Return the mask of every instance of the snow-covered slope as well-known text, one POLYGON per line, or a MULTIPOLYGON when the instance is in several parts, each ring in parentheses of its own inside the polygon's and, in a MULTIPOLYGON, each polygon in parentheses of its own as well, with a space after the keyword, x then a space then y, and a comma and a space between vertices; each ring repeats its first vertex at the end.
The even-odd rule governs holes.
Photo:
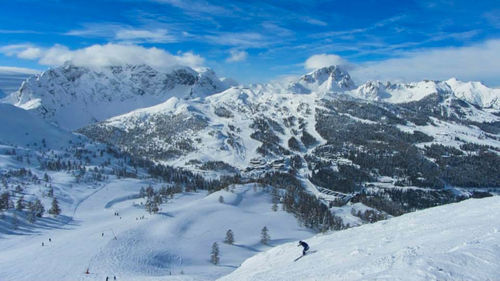
MULTIPOLYGON (((212 280, 229 273, 248 257, 282 243, 310 237, 313 233, 299 225, 292 215, 280 210, 275 212, 271 210, 271 196, 260 188, 255 188, 251 185, 237 186, 207 195, 206 191, 177 194, 161 207, 159 214, 151 215, 145 212, 143 204, 145 200, 137 197, 140 187, 151 184, 156 187, 160 185, 147 180, 115 179, 94 189, 87 188, 87 196, 81 199, 74 209, 66 209, 64 213, 72 216, 74 220, 66 225, 49 224, 35 235, 4 235, 0 232, 0 242, 0 280, 35 280, 40 281, 105 280, 106 276, 117 276, 118 280, 212 280), (210 264, 210 251, 213 242, 218 242, 220 249, 220 266, 210 264), (269 245, 260 244, 260 232, 264 225, 268 227, 271 238, 269 245), (227 229, 234 231, 234 246, 223 243, 227 229), (218 201, 221 195, 224 200, 223 204, 218 201), (116 211, 120 216, 113 216, 116 211), (84 274, 88 267, 89 274, 84 274)), ((73 183, 65 186, 61 191, 76 195, 74 190, 84 185, 73 183)), ((58 176, 53 184, 58 185, 58 176)))
POLYGON ((397 83, 374 81, 369 81, 355 89, 347 93, 353 96, 363 99, 393 103, 404 103, 421 100, 426 97, 433 94, 446 95, 450 95, 455 98, 462 100, 482 108, 491 108, 496 110, 500 110, 500 90, 489 88, 479 82, 462 82, 453 78, 446 81, 435 81, 427 80, 418 82, 406 83, 397 83))
POLYGON ((23 146, 28 145, 43 146, 43 145, 51 147, 60 147, 68 144, 69 141, 77 139, 74 135, 49 124, 42 119, 28 111, 10 104, 0 103, 0 143, 5 144, 19 145, 23 146))
POLYGON ((105 67, 94 69, 66 64, 62 66, 51 69, 28 79, 22 84, 18 91, 11 94, 3 101, 34 112, 50 122, 52 122, 65 129, 74 130, 91 123, 125 113, 138 108, 150 106, 161 103, 171 97, 186 98, 204 97, 211 94, 225 90, 227 86, 217 78, 214 72, 209 69, 203 69, 199 72, 187 67, 176 68, 165 74, 145 65, 132 65, 105 67))
POLYGON ((312 253, 294 262, 301 254, 295 242, 276 247, 264 253, 259 254, 245 261, 240 268, 219 280, 261 281, 272 280, 435 280, 497 280, 500 273, 498 262, 500 258, 500 217, 500 197, 494 197, 478 200, 473 199, 462 202, 420 211, 389 220, 346 230, 326 235, 320 235, 308 240, 312 253))
POLYGON ((495 89, 489 88, 484 85, 480 82, 463 82, 453 78, 446 81, 446 84, 448 84, 454 93, 456 97, 477 105, 481 107, 488 108, 500 109, 500 89, 495 89))

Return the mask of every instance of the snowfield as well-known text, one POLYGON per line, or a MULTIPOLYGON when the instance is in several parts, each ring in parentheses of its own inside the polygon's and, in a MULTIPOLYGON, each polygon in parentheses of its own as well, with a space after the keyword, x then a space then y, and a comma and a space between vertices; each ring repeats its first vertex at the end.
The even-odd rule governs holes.
MULTIPOLYGON (((65 225, 41 228, 31 235, 7 235, 0 233, 0 280, 60 281, 69 280, 105 280, 106 276, 117 276, 117 280, 213 280, 231 272, 250 256, 280 244, 313 236, 311 231, 298 225, 296 219, 290 214, 280 210, 276 212, 271 210, 271 195, 260 188, 254 188, 253 184, 234 187, 207 195, 205 191, 177 194, 167 203, 162 205, 159 214, 149 215, 141 205, 144 199, 130 199, 137 195, 140 187, 150 183, 131 179, 120 179, 101 186, 92 194, 77 204, 72 221, 65 225), (220 251, 220 265, 214 265, 209 262, 212 242, 218 242, 220 251), (268 226, 271 239, 269 247, 260 243, 260 232, 263 226, 268 226), (232 229, 235 237, 234 246, 223 243, 227 229, 232 229), (221 195, 225 203, 218 202, 221 195), (88 267, 90 274, 84 274, 88 267), (115 210, 120 216, 114 216, 115 210)), ((67 208, 66 213, 72 214, 67 208)))
POLYGON ((500 258, 500 197, 491 197, 483 199, 472 199, 461 202, 428 209, 404 215, 403 216, 326 235, 319 235, 307 241, 313 251, 318 251, 293 262, 301 254, 296 242, 286 244, 257 255, 247 260, 234 272, 217 280, 221 281, 238 280, 243 281, 286 280, 500 280, 500 266, 498 262, 500 258))

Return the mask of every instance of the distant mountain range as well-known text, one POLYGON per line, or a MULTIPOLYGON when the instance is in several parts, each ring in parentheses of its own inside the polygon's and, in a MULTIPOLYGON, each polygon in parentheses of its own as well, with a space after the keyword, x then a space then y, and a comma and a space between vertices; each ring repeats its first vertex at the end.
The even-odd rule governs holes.
POLYGON ((327 191, 364 204, 391 215, 395 215, 415 209, 458 200, 462 196, 472 196, 451 189, 500 188, 500 92, 477 82, 463 82, 455 80, 402 83, 372 81, 356 86, 346 70, 338 66, 322 68, 287 82, 241 86, 230 79, 219 79, 211 69, 194 70, 186 67, 175 68, 168 72, 160 72, 146 65, 117 66, 94 69, 66 64, 27 79, 17 91, 2 100, 24 109, 65 130, 76 131, 98 141, 114 146, 137 157, 184 168, 199 173, 239 174, 247 178, 258 178, 270 173, 291 174, 311 192, 334 204, 341 204, 327 191), (402 188, 406 190, 405 196, 400 194, 402 188))

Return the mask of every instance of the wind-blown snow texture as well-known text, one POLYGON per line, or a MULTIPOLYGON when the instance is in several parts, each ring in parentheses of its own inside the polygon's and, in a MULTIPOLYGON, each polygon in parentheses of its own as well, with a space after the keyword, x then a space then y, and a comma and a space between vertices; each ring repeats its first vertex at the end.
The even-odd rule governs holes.
POLYGON ((318 252, 305 256, 296 262, 292 261, 302 253, 295 243, 289 243, 259 254, 247 260, 234 272, 218 280, 222 281, 237 280, 241 281, 328 280, 492 280, 498 280, 500 269, 498 262, 500 258, 500 197, 495 197, 477 200, 473 199, 458 203, 432 208, 384 221, 325 235, 320 235, 307 240, 312 250, 318 252))

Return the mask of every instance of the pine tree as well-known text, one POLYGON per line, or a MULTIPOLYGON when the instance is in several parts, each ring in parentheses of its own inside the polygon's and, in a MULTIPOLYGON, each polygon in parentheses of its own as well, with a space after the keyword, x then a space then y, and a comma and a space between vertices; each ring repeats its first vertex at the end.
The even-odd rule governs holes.
POLYGON ((219 256, 219 248, 217 243, 215 241, 212 246, 212 249, 210 259, 211 263, 214 263, 212 264, 216 265, 218 264, 220 259, 219 256))
POLYGON ((58 202, 56 198, 54 198, 52 202, 51 210, 50 208, 48 212, 48 213, 53 215, 56 216, 60 214, 61 212, 61 210, 59 206, 58 207, 58 202))
POLYGON ((145 205, 146 211, 151 214, 153 213, 157 213, 159 210, 158 205, 154 199, 155 198, 149 197, 148 197, 146 202, 145 205))
POLYGON ((234 242, 234 234, 232 230, 230 228, 226 233, 226 237, 224 241, 226 243, 232 245, 234 242))
POLYGON ((24 197, 25 196, 20 196, 16 203, 16 210, 21 211, 25 208, 24 197))
POLYGON ((275 213, 278 209, 278 205, 275 203, 273 203, 272 208, 272 209, 275 213))
POLYGON ((54 197, 54 190, 51 184, 49 187, 49 190, 47 196, 50 197, 54 197))
POLYGON ((3 210, 7 210, 9 208, 10 202, 10 196, 9 192, 5 191, 0 196, 0 211, 3 210))
POLYGON ((264 226, 261 231, 261 243, 265 245, 268 245, 270 239, 270 235, 268 234, 268 230, 266 226, 264 226))
POLYGON ((36 199, 32 205, 31 205, 32 207, 30 211, 37 217, 42 217, 45 211, 45 209, 43 205, 39 199, 36 199))
POLYGON ((145 187, 141 187, 139 193, 139 197, 144 198, 146 196, 146 192, 144 188, 145 187))
POLYGON ((36 221, 36 216, 34 212, 34 210, 33 203, 29 201, 28 202, 26 206, 28 210, 27 215, 26 213, 26 217, 28 221, 28 222, 33 223, 36 221))

